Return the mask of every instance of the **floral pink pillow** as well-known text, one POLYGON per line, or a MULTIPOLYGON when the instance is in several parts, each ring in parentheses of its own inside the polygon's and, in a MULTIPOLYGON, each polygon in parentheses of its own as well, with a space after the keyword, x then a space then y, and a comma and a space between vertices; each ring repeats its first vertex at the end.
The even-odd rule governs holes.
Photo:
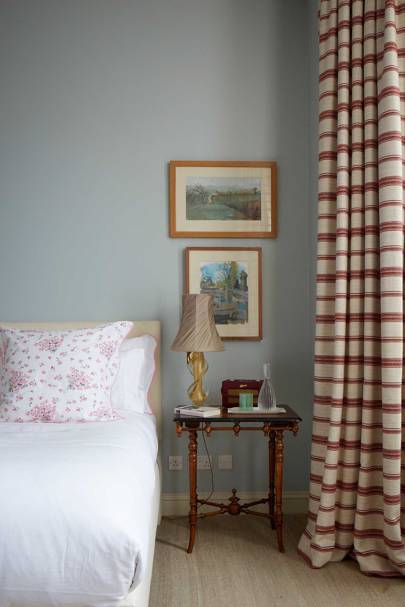
POLYGON ((118 322, 96 328, 60 331, 22 330, 0 327, 0 421, 9 422, 79 422, 104 420, 117 418, 111 404, 111 390, 119 368, 119 350, 121 343, 132 327, 131 322, 118 322))

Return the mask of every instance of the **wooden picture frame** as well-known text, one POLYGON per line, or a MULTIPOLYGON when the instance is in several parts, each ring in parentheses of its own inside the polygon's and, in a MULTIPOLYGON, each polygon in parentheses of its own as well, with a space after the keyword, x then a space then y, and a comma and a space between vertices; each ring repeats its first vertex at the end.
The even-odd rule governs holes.
POLYGON ((170 236, 174 238, 199 238, 203 237, 216 238, 275 238, 277 234, 277 163, 272 161, 169 161, 170 236))
POLYGON ((223 340, 247 340, 258 341, 262 340, 262 249, 258 247, 186 247, 185 252, 185 293, 211 293, 214 297, 214 314, 218 332, 223 340))

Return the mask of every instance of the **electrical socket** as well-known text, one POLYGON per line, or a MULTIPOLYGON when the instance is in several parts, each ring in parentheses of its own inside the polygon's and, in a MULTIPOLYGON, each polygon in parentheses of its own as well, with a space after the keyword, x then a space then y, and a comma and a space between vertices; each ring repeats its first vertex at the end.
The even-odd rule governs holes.
POLYGON ((208 455, 200 455, 198 456, 197 457, 197 469, 200 470, 209 470, 212 466, 212 456, 208 457, 208 455), (211 462, 211 467, 210 464, 210 460, 211 462))
POLYGON ((226 454, 224 455, 219 455, 218 458, 218 468, 222 470, 231 470, 232 468, 232 455, 230 454, 226 454))
POLYGON ((169 456, 169 470, 174 471, 184 470, 183 469, 183 458, 182 454, 177 456, 169 456))

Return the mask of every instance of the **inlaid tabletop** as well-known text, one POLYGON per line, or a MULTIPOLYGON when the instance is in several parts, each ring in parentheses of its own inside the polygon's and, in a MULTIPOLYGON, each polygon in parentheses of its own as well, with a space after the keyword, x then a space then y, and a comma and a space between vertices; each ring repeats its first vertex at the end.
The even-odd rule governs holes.
POLYGON ((263 422, 268 421, 274 424, 281 424, 292 423, 301 421, 300 416, 289 406, 285 404, 277 405, 285 409, 285 413, 267 413, 255 407, 251 412, 228 413, 224 408, 219 415, 215 415, 208 417, 184 415, 180 413, 175 413, 173 420, 176 422, 214 422, 219 423, 234 422, 263 422))

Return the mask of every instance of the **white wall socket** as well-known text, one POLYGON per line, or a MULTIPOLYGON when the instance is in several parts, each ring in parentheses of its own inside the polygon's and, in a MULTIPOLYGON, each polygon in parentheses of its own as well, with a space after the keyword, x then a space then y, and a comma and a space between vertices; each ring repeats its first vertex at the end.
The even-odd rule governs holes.
POLYGON ((218 458, 218 468, 222 470, 231 470, 232 468, 232 455, 225 454, 227 455, 219 455, 218 458))
POLYGON ((183 458, 182 454, 177 456, 169 456, 169 470, 174 471, 182 470, 183 468, 183 458))
POLYGON ((211 455, 209 460, 208 455, 200 455, 198 456, 197 457, 197 469, 200 470, 209 470, 210 468, 212 465, 212 457, 211 455), (211 460, 211 465, 210 467, 210 460, 211 460))

